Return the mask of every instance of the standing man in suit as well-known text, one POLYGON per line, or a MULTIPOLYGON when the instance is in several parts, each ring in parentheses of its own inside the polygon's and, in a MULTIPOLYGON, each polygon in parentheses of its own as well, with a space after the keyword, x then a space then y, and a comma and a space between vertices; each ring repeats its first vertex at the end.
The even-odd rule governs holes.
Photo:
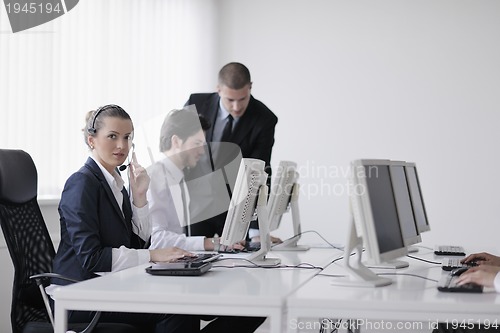
MULTIPOLYGON (((275 127, 278 120, 275 114, 265 105, 251 95, 252 82, 248 68, 241 63, 231 62, 222 67, 218 76, 217 93, 206 93, 192 94, 185 105, 195 105, 198 113, 202 115, 207 119, 211 126, 206 133, 207 142, 231 142, 240 147, 242 158, 255 158, 265 161, 265 170, 271 178, 271 169, 270 164, 272 148, 274 144, 275 127)), ((191 226, 192 235, 202 235, 208 237, 213 237, 215 233, 221 236, 226 216, 225 212, 191 226)), ((214 151, 212 168, 217 170, 223 163, 218 163, 216 158, 220 158, 220 152, 214 151)), ((258 235, 257 225, 252 225, 249 236, 252 238, 258 235)))

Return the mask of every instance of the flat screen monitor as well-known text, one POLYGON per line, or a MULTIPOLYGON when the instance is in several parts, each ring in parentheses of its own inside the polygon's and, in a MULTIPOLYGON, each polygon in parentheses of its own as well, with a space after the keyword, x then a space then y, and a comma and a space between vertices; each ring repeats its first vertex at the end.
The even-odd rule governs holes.
POLYGON ((268 202, 269 220, 270 230, 273 231, 279 228, 284 214, 291 211, 291 216, 293 227, 293 236, 279 244, 273 246, 272 250, 289 251, 301 251, 308 250, 309 246, 298 245, 301 235, 301 225, 298 199, 299 197, 299 186, 298 182, 299 176, 296 163, 291 161, 281 161, 276 171, 272 184, 268 202))
POLYGON ((250 222, 257 219, 259 223, 259 229, 261 240, 261 246, 260 250, 250 255, 247 259, 259 265, 276 265, 280 263, 279 259, 265 258, 270 247, 270 241, 267 206, 267 186, 266 184, 267 174, 264 170, 265 162, 257 159, 243 158, 241 161, 229 206, 221 238, 221 244, 225 246, 230 246, 238 242, 246 240, 246 236, 250 225, 250 222))
POLYGON ((408 185, 410 192, 410 196, 414 213, 415 218, 419 233, 425 232, 430 230, 430 227, 426 211, 422 193, 417 171, 416 164, 412 162, 407 162, 405 168, 408 185))
POLYGON ((406 162, 398 161, 392 161, 390 168, 391 179, 400 223, 405 245, 410 246, 421 242, 421 237, 416 222, 410 196, 410 192, 406 174, 406 162))
POLYGON ((296 170, 297 166, 295 162, 287 161, 281 161, 276 171, 276 175, 273 180, 270 191, 268 204, 270 229, 272 231, 276 230, 280 225, 283 214, 289 211, 293 188, 297 183, 299 176, 296 170))
POLYGON ((390 169, 391 165, 391 160, 356 160, 351 163, 350 194, 351 211, 353 219, 350 228, 344 255, 344 265, 350 276, 350 280, 335 279, 333 283, 349 285, 377 286, 388 285, 392 280, 377 276, 361 262, 361 257, 363 246, 369 262, 380 264, 406 255, 407 251, 399 218, 395 195, 392 182, 390 169), (354 252, 355 256, 350 255, 354 252))

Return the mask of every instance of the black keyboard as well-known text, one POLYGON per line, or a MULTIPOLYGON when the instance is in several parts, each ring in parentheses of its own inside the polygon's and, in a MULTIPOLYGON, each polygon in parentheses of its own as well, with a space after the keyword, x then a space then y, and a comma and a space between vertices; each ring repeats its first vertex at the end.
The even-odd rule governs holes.
POLYGON ((460 286, 456 285, 456 280, 459 276, 453 276, 450 274, 444 274, 438 283, 437 290, 444 292, 455 292, 478 293, 483 293, 483 287, 479 285, 472 283, 468 283, 460 286))
POLYGON ((439 255, 459 256, 465 256, 465 252, 463 247, 461 246, 456 246, 443 245, 439 246, 436 246, 435 251, 434 249, 434 254, 439 255))
POLYGON ((218 253, 200 253, 193 257, 188 257, 188 256, 180 258, 174 261, 175 262, 197 263, 205 263, 214 261, 221 257, 222 255, 218 253))
POLYGON ((442 261, 442 269, 446 271, 450 271, 457 268, 466 267, 473 267, 478 265, 474 262, 470 262, 466 264, 461 263, 462 258, 444 258, 442 261))

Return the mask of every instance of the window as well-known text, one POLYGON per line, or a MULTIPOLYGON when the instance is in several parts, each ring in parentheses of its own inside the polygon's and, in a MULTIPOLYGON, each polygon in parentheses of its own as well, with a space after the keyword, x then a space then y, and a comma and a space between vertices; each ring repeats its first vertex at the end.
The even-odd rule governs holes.
MULTIPOLYGON (((0 7, 0 109, 2 128, 0 148, 24 149, 33 157, 39 173, 39 196, 59 196, 67 178, 85 162, 88 152, 81 133, 86 112, 105 104, 119 104, 132 116, 136 132, 140 132, 150 120, 182 106, 191 92, 213 90, 216 82, 213 46, 215 42, 215 1, 175 0, 85 0, 59 18, 34 28, 15 34, 11 32, 6 12, 0 7)), ((158 148, 157 140, 149 138, 151 149, 156 152, 158 148)), ((136 150, 140 152, 146 149, 136 144, 136 150)), ((150 161, 138 161, 146 166, 150 161)))

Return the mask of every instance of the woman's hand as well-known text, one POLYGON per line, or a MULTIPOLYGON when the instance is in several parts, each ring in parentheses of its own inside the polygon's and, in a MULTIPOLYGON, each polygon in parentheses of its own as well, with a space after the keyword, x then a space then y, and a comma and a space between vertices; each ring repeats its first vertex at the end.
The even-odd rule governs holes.
POLYGON ((192 257, 196 256, 195 254, 181 249, 176 247, 170 247, 168 248, 164 248, 160 249, 150 250, 150 261, 155 262, 168 262, 185 257, 192 257))
POLYGON ((132 159, 129 168, 128 173, 129 171, 130 186, 132 194, 133 199, 133 203, 136 207, 141 208, 147 204, 147 199, 146 194, 149 187, 150 179, 145 168, 142 167, 137 161, 135 151, 132 155, 132 159))

